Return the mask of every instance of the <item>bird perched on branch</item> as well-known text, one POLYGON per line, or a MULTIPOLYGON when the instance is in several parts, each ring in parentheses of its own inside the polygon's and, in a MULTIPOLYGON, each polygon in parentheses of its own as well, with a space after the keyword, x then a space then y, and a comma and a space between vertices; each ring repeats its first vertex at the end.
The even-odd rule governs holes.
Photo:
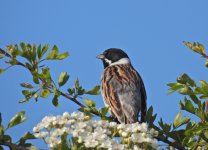
POLYGON ((111 48, 104 51, 103 54, 98 55, 97 58, 102 60, 104 67, 104 71, 101 78, 101 93, 105 104, 109 109, 112 115, 121 123, 134 123, 138 121, 145 122, 146 110, 146 93, 143 81, 138 72, 134 69, 128 56, 125 52, 120 49, 115 48, 111 48), (139 116, 141 116, 139 121, 138 118, 139 116))

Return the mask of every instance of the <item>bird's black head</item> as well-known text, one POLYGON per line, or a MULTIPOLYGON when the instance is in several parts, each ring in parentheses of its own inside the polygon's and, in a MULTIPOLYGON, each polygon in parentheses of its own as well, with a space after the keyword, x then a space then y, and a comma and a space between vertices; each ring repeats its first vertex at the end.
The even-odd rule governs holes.
POLYGON ((121 64, 125 64, 130 63, 129 57, 128 56, 123 50, 116 48, 112 48, 105 50, 103 53, 103 54, 98 55, 97 58, 102 60, 104 65, 104 69, 105 68, 112 65, 121 64))

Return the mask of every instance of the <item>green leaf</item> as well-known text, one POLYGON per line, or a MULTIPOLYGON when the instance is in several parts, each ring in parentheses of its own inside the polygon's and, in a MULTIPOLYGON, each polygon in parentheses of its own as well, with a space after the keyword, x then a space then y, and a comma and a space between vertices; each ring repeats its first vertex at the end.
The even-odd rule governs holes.
POLYGON ((94 88, 90 90, 86 92, 84 93, 86 94, 95 95, 99 95, 100 93, 100 86, 94 86, 96 87, 92 87, 94 88))
POLYGON ((179 90, 179 93, 185 95, 192 95, 193 93, 193 92, 189 86, 185 85, 184 86, 183 88, 179 90))
POLYGON ((47 66, 46 68, 42 68, 41 77, 42 77, 49 83, 53 82, 52 81, 50 73, 50 70, 47 66))
POLYGON ((22 90, 22 94, 26 97, 25 98, 29 99, 33 97, 32 96, 37 92, 26 90, 22 90))
POLYGON ((67 88, 68 93, 71 95, 75 93, 75 89, 73 88, 74 89, 69 88, 68 90, 67 88))
POLYGON ((204 135, 208 140, 208 131, 207 129, 204 133, 204 135))
POLYGON ((96 105, 97 104, 93 101, 88 99, 84 99, 84 103, 89 107, 95 107, 96 105))
POLYGON ((2 125, 0 125, 0 140, 1 138, 4 134, 4 126, 2 125))
POLYGON ((25 43, 21 42, 20 45, 23 51, 23 52, 27 51, 27 48, 25 43))
POLYGON ((202 93, 200 94, 204 94, 208 95, 208 83, 206 81, 202 80, 199 81, 201 86, 201 91, 202 93))
POLYGON ((38 58, 41 59, 41 44, 39 44, 37 50, 38 58))
POLYGON ((177 80, 179 83, 186 84, 192 87, 195 87, 196 85, 195 81, 190 78, 187 74, 183 74, 177 78, 177 80))
POLYGON ((14 48, 11 49, 10 52, 13 58, 14 58, 19 55, 21 55, 21 51, 19 50, 18 45, 14 45, 14 48))
POLYGON ((70 150, 69 145, 68 147, 67 137, 67 133, 64 133, 61 137, 61 142, 57 145, 55 150, 57 149, 58 150, 70 150))
POLYGON ((44 45, 43 49, 42 47, 42 51, 40 57, 41 58, 42 58, 49 48, 50 47, 49 44, 45 44, 47 45, 44 45))
POLYGON ((4 56, 0 54, 0 58, 1 60, 4 56))
POLYGON ((32 44, 31 47, 30 52, 30 56, 33 61, 37 60, 36 59, 36 48, 35 44, 32 44))
POLYGON ((30 91, 28 90, 22 90, 22 94, 26 96, 30 95, 30 91))
POLYGON ((208 61, 205 62, 205 67, 207 67, 208 69, 208 61))
POLYGON ((205 120, 205 112, 202 110, 197 109, 196 108, 195 113, 201 120, 205 120))
POLYGON ((173 127, 174 129, 179 127, 183 125, 188 123, 190 120, 190 118, 186 117, 182 118, 181 112, 179 112, 176 116, 174 120, 173 127))
POLYGON ((13 66, 18 64, 16 60, 14 59, 10 60, 9 63, 13 66))
POLYGON ((75 81, 74 85, 76 90, 77 89, 80 87, 79 81, 78 77, 75 81))
POLYGON ((80 95, 82 95, 86 92, 85 89, 84 89, 80 86, 77 90, 77 94, 80 95))
POLYGON ((58 82, 59 86, 63 86, 68 80, 69 78, 69 74, 68 76, 67 72, 61 72, 60 76, 59 77, 59 81, 58 82))
POLYGON ((50 94, 50 90, 48 89, 44 89, 40 94, 41 97, 43 98, 47 98, 50 94))
POLYGON ((3 141, 11 143, 10 142, 12 141, 11 136, 7 135, 4 135, 3 137, 3 141))
POLYGON ((63 52, 65 53, 60 54, 55 58, 58 60, 62 60, 69 56, 69 53, 67 52, 63 52))
POLYGON ((37 138, 31 133, 30 132, 26 132, 22 138, 20 140, 20 145, 24 145, 26 141, 26 140, 35 139, 37 138))
POLYGON ((185 100, 185 105, 184 109, 189 112, 194 114, 195 113, 195 109, 193 105, 190 100, 186 99, 186 96, 185 98, 184 102, 185 100))
POLYGON ((82 107, 77 109, 81 112, 84 112, 84 109, 86 108, 82 107))
POLYGON ((163 123, 163 121, 161 117, 160 120, 158 123, 160 126, 164 131, 164 132, 168 133, 171 129, 171 124, 163 123))
POLYGON ((58 97, 59 96, 55 95, 52 101, 53 104, 56 108, 59 104, 58 99, 58 97))
POLYGON ((29 117, 25 116, 25 112, 24 111, 20 111, 22 112, 17 113, 10 121, 7 127, 7 129, 17 125, 21 123, 22 123, 27 120, 27 118, 29 117))
POLYGON ((47 60, 51 60, 56 59, 56 58, 58 55, 59 50, 58 49, 56 45, 54 45, 54 46, 50 52, 49 53, 47 57, 46 58, 47 60))
POLYGON ((1 75, 4 71, 5 73, 5 69, 1 69, 0 67, 0 73, 1 75))
POLYGON ((108 113, 109 109, 109 107, 104 107, 102 108, 101 109, 101 115, 104 116, 108 113))
POLYGON ((26 62, 25 64, 26 66, 29 70, 33 70, 33 67, 30 63, 26 62))
POLYGON ((179 83, 168 83, 170 84, 166 84, 170 87, 168 94, 171 94, 176 91, 184 87, 183 86, 183 85, 179 83))
POLYGON ((29 98, 25 98, 25 99, 19 101, 19 103, 24 103, 29 101, 30 99, 29 98))
POLYGON ((4 150, 2 146, 0 146, 0 150, 4 150))
POLYGON ((193 44, 189 42, 184 41, 184 44, 195 52, 196 52, 202 55, 205 55, 205 49, 203 45, 201 43, 195 42, 193 44))
POLYGON ((78 95, 82 95, 86 92, 85 89, 82 88, 82 86, 80 86, 79 79, 77 78, 74 83, 74 89, 73 87, 72 91, 69 92, 74 92, 74 97, 75 99, 78 95))
POLYGON ((36 94, 34 94, 34 97, 35 101, 38 101, 38 99, 40 95, 40 93, 36 94))
POLYGON ((151 105, 147 111, 146 118, 148 124, 151 125, 152 125, 156 118, 157 114, 153 115, 153 108, 151 105))
POLYGON ((23 87, 31 89, 32 88, 34 88, 31 84, 27 83, 21 83, 20 85, 23 87))
POLYGON ((37 75, 33 74, 33 82, 37 84, 39 84, 39 79, 37 75))
POLYGON ((184 110, 185 108, 185 106, 181 100, 180 99, 179 105, 181 110, 184 110))
POLYGON ((203 80, 201 80, 199 81, 202 88, 207 88, 208 87, 208 83, 205 81, 203 80))

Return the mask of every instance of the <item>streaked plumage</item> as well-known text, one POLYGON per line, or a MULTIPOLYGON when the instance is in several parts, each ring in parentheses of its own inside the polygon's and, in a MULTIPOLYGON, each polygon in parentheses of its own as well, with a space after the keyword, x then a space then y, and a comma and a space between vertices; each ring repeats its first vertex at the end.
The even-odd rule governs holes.
POLYGON ((102 75, 101 82, 101 91, 105 104, 110 107, 110 111, 114 117, 116 117, 119 122, 129 123, 133 123, 138 121, 138 116, 140 112, 141 116, 140 122, 145 122, 146 110, 146 93, 144 85, 142 80, 140 76, 131 64, 129 58, 126 53, 119 49, 112 48, 107 50, 102 54, 97 57, 103 60, 104 67, 104 71, 102 75))

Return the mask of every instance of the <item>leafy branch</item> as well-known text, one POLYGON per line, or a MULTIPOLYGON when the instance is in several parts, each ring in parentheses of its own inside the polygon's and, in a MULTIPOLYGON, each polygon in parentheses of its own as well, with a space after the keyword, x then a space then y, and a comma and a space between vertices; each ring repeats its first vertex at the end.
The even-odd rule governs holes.
MULTIPOLYGON (((33 83, 21 83, 20 85, 25 89, 21 91, 25 98, 19 102, 24 103, 33 98, 37 101, 41 98, 46 98, 50 95, 53 95, 52 103, 55 107, 59 105, 59 97, 62 96, 80 106, 79 111, 83 112, 88 116, 96 115, 97 116, 104 120, 113 120, 113 118, 106 116, 109 108, 103 108, 99 110, 96 109, 96 103, 89 99, 81 97, 86 94, 95 95, 100 94, 99 90, 100 86, 96 86, 90 90, 85 90, 80 84, 78 79, 74 82, 73 86, 67 89, 67 92, 64 92, 60 89, 66 84, 70 77, 67 72, 60 72, 57 85, 52 78, 49 67, 42 64, 44 61, 53 60, 62 60, 69 56, 67 52, 60 54, 56 45, 48 52, 49 46, 50 45, 38 46, 22 43, 20 43, 20 47, 17 45, 11 45, 6 48, 6 50, 0 49, 0 59, 10 59, 5 61, 5 63, 10 65, 4 69, 0 69, 0 73, 1 73, 14 66, 21 66, 27 69, 33 77, 33 83), (25 61, 19 58, 17 57, 25 58, 25 61), (47 56, 45 56, 47 52, 47 56)), ((153 113, 153 108, 152 106, 148 109, 146 118, 149 128, 155 129, 159 134, 156 139, 180 150, 201 148, 208 149, 208 128, 207 130, 208 122, 208 81, 200 80, 198 85, 188 74, 183 74, 176 79, 176 82, 168 84, 169 88, 169 94, 177 92, 185 97, 179 103, 181 111, 177 114, 172 123, 165 123, 162 118, 155 124, 155 120, 158 115, 153 113), (183 116, 182 112, 188 112, 188 116, 183 116), (199 121, 193 120, 190 116, 194 116, 199 121)), ((197 42, 192 43, 188 42, 184 42, 185 45, 202 56, 203 58, 208 59, 208 56, 203 45, 197 42)), ((3 124, 0 127, 0 144, 8 146, 8 147, 17 146, 12 144, 11 138, 4 134, 5 130, 3 124)), ((24 115, 24 112, 20 112, 9 122, 7 129, 23 122, 27 119, 24 115)), ((26 140, 35 137, 28 132, 19 142, 24 145, 26 140)), ((208 67, 208 62, 206 59, 205 66, 208 67)))
POLYGON ((17 143, 13 143, 12 140, 11 136, 10 136, 4 133, 9 129, 26 121, 27 120, 27 116, 25 116, 25 112, 24 111, 20 111, 22 112, 17 113, 9 122, 7 126, 7 128, 5 128, 2 122, 1 112, 0 114, 0 150, 3 150, 3 146, 2 148, 1 145, 9 147, 10 150, 27 150, 31 149, 32 146, 34 150, 35 149, 37 149, 29 143, 26 143, 27 140, 32 139, 36 139, 30 132, 26 132, 24 136, 20 138, 20 139, 17 143))
POLYGON ((49 60, 62 60, 69 56, 69 52, 65 52, 59 55, 59 49, 55 44, 53 47, 48 53, 44 59, 44 55, 45 55, 49 49, 49 45, 47 44, 43 46, 38 45, 37 49, 34 44, 30 44, 20 43, 20 47, 17 45, 11 45, 7 46, 6 50, 0 49, 0 59, 5 57, 10 59, 4 62, 11 65, 4 69, 0 69, 0 73, 2 73, 8 69, 14 66, 21 66, 29 71, 33 78, 33 85, 29 83, 21 83, 20 85, 26 89, 22 91, 23 96, 24 94, 25 99, 21 100, 20 103, 28 102, 33 97, 37 102, 40 96, 42 98, 47 98, 51 94, 53 94, 52 102, 54 106, 59 106, 59 97, 62 96, 71 101, 77 104, 80 108, 80 110, 86 113, 91 113, 106 119, 112 120, 112 117, 105 116, 107 112, 103 113, 95 108, 95 106, 90 106, 92 105, 88 104, 94 102, 91 100, 85 101, 84 100, 85 104, 81 103, 77 98, 82 99, 81 95, 87 94, 92 95, 96 95, 100 94, 99 90, 99 86, 95 86, 93 89, 86 91, 79 83, 78 78, 74 83, 73 87, 68 89, 66 93, 61 91, 60 88, 66 84, 69 78, 68 72, 62 72, 59 77, 58 82, 58 87, 55 83, 51 76, 49 67, 42 65, 43 62, 49 60), (25 63, 17 59, 18 56, 26 59, 25 63))
MULTIPOLYGON (((189 117, 188 116, 182 117, 182 113, 180 112, 177 114, 173 122, 174 123, 164 123, 162 119, 158 122, 159 126, 155 125, 154 122, 156 118, 156 114, 153 114, 153 109, 154 108, 150 107, 147 113, 147 121, 149 126, 153 128, 159 132, 157 139, 166 143, 173 147, 178 149, 183 150, 187 148, 194 149, 194 150, 198 148, 208 149, 208 127, 207 129, 208 123, 208 101, 207 103, 208 95, 208 82, 201 80, 199 81, 199 85, 190 77, 186 74, 182 74, 182 75, 178 77, 174 83, 168 83, 169 88, 170 86, 168 94, 172 93, 177 92, 182 95, 184 95, 184 100, 179 102, 179 105, 181 110, 189 113, 192 117, 198 118, 199 122, 197 122, 189 117)), ((188 42, 184 42, 185 45, 195 52, 199 53, 203 57, 207 59, 208 55, 206 54, 205 49, 203 45, 197 42, 192 43, 188 42)), ((206 61, 205 66, 208 67, 207 65, 208 61, 206 61)))

